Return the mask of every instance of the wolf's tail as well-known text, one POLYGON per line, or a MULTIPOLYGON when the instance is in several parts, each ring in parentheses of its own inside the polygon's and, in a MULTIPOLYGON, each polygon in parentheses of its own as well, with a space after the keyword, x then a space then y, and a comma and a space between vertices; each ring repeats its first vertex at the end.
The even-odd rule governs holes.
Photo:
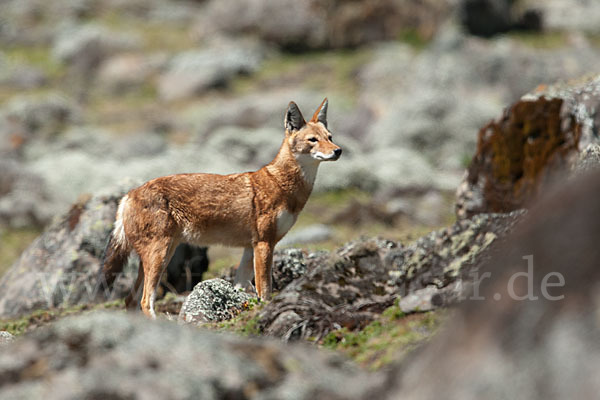
POLYGON ((103 266, 100 272, 99 282, 107 288, 111 288, 119 273, 121 273, 128 259, 131 249, 124 230, 123 219, 127 209, 128 196, 126 195, 120 201, 116 216, 114 228, 104 252, 103 262, 103 266))

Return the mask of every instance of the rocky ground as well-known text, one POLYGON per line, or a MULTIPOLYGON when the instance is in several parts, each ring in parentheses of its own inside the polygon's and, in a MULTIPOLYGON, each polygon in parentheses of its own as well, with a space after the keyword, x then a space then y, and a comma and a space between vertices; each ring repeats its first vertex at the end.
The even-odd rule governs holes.
POLYGON ((600 80, 600 6, 586 1, 500 0, 265 1, 261 0, 148 1, 92 0, 57 2, 8 0, 0 8, 0 398, 181 398, 298 399, 435 398, 444 392, 448 398, 585 398, 599 389, 589 378, 598 367, 596 286, 598 195, 600 80), (277 249, 274 265, 274 297, 265 303, 232 287, 232 270, 241 253, 220 248, 179 247, 162 283, 157 322, 124 311, 123 301, 138 267, 134 256, 111 292, 104 291, 97 279, 102 252, 112 225, 118 198, 139 182, 160 175, 190 171, 225 172, 255 169, 271 159, 281 142, 283 111, 291 99, 309 113, 326 95, 330 100, 330 128, 345 153, 340 161, 321 167, 314 194, 299 221, 277 249), (524 277, 528 260, 535 266, 533 277, 524 277))

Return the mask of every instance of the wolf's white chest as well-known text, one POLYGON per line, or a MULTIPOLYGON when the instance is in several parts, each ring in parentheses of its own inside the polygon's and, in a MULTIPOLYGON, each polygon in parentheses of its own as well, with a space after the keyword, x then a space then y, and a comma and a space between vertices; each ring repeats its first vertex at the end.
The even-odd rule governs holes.
POLYGON ((277 228, 277 234, 278 238, 283 237, 291 228, 294 224, 297 216, 295 214, 291 213, 286 210, 282 210, 278 215, 276 220, 277 228))

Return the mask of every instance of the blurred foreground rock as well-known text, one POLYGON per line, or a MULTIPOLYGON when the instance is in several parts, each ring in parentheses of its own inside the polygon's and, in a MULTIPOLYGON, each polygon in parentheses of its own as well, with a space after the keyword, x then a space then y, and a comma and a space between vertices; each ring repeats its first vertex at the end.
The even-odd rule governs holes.
POLYGON ((391 399, 438 399, 443 392, 446 399, 496 399, 517 398, 540 399, 591 398, 600 390, 600 382, 595 378, 600 367, 600 329, 599 316, 600 254, 598 243, 600 236, 600 176, 597 172, 564 185, 537 204, 512 238, 499 250, 497 255, 480 273, 490 273, 479 289, 479 294, 484 300, 469 300, 458 310, 442 333, 393 372, 387 383, 374 398, 391 399))
POLYGON ((304 345, 289 346, 273 340, 255 340, 191 329, 163 321, 151 321, 141 316, 103 312, 68 318, 24 337, 3 348, 0 354, 0 381, 0 398, 44 398, 49 400, 70 398, 113 398, 117 399, 142 398, 183 399, 294 399, 303 400, 336 399, 361 399, 382 383, 382 376, 361 371, 345 362, 341 357, 304 345))
POLYGON ((482 212, 505 212, 525 207, 535 199, 551 182, 562 179, 576 161, 578 152, 590 144, 599 143, 598 130, 600 126, 600 75, 568 83, 545 87, 525 96, 505 111, 502 117, 489 123, 480 130, 477 151, 457 192, 456 212, 460 219, 482 212))

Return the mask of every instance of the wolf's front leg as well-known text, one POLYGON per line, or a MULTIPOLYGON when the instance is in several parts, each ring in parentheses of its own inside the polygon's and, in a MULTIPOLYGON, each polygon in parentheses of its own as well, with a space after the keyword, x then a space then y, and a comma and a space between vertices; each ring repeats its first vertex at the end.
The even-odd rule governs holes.
POLYGON ((272 289, 272 282, 271 277, 273 257, 273 244, 263 241, 255 244, 254 247, 254 273, 257 292, 260 299, 264 301, 269 300, 272 289))

